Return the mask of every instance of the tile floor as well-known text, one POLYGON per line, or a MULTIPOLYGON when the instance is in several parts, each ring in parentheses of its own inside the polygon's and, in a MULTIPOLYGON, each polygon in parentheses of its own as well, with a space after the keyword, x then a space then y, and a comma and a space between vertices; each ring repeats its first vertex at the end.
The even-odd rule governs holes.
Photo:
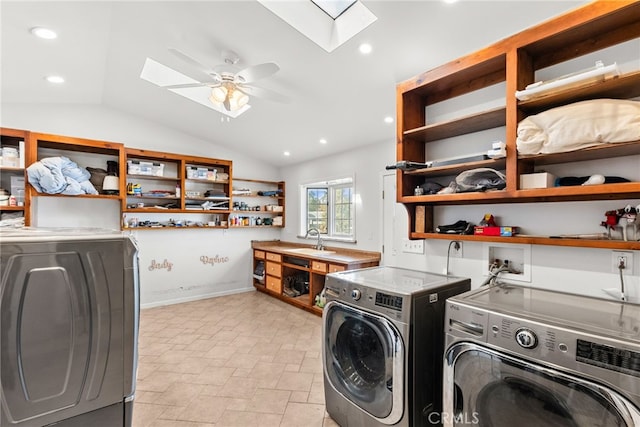
POLYGON ((258 292, 249 292, 240 294, 142 310, 140 326, 138 380, 134 408, 134 427, 289 426, 338 426, 325 412, 321 351, 321 318, 258 292))

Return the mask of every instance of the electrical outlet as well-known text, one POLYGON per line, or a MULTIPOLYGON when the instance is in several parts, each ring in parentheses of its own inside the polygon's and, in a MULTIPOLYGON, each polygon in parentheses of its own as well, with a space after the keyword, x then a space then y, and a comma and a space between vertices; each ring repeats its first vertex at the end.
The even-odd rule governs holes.
POLYGON ((420 254, 424 254, 424 240, 417 240, 403 239, 402 248, 402 252, 409 253, 420 254))
POLYGON ((622 271, 624 275, 633 275, 633 253, 624 251, 612 251, 612 272, 617 273, 620 271, 619 267, 621 264, 625 266, 622 271))
POLYGON ((450 257, 453 258, 462 258, 463 256, 463 242, 461 241, 457 241, 456 243, 452 244, 451 248, 450 257))

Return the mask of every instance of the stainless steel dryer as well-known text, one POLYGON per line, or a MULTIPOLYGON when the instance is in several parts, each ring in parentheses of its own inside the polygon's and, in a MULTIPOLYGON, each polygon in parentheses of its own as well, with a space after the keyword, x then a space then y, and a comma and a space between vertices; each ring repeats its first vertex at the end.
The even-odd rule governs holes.
POLYGON ((376 267, 367 269, 340 272, 327 275, 325 287, 328 302, 323 312, 323 354, 326 410, 340 426, 429 426, 427 418, 431 412, 439 413, 441 404, 441 364, 444 342, 443 332, 444 306, 446 298, 470 290, 470 280, 461 278, 390 267, 376 267))
POLYGON ((485 427, 579 427, 640 426, 640 305, 504 284, 472 291, 449 299, 447 303, 446 330, 447 348, 444 361, 443 422, 445 426, 479 425, 485 427))
POLYGON ((137 248, 132 240, 118 232, 94 229, 30 229, 0 230, 0 427, 36 427, 52 425, 59 427, 108 427, 131 426, 136 377, 139 292, 137 248))

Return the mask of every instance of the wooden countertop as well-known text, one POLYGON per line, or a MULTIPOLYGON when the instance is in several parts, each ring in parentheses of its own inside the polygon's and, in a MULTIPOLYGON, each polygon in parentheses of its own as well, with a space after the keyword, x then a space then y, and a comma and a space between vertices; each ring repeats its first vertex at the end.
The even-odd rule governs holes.
POLYGON ((375 262, 379 262, 381 258, 381 254, 376 252, 330 247, 326 247, 324 251, 315 251, 313 246, 296 243, 275 240, 271 241, 252 241, 252 248, 259 250, 266 251, 292 257, 331 262, 342 264, 357 264, 375 262), (305 249, 311 250, 314 252, 304 253, 305 249), (304 252, 295 252, 301 248, 304 252))

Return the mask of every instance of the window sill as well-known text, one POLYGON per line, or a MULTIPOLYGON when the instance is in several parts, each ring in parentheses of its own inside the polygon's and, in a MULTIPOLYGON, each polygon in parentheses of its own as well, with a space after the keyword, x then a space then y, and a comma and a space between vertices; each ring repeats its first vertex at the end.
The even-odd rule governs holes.
MULTIPOLYGON (((321 242, 332 242, 351 243, 356 244, 357 242, 355 239, 351 238, 329 237, 324 237, 325 236, 321 237, 321 242)), ((305 235, 297 235, 297 238, 310 241, 309 242, 317 243, 317 238, 309 238, 305 239, 305 235)))

